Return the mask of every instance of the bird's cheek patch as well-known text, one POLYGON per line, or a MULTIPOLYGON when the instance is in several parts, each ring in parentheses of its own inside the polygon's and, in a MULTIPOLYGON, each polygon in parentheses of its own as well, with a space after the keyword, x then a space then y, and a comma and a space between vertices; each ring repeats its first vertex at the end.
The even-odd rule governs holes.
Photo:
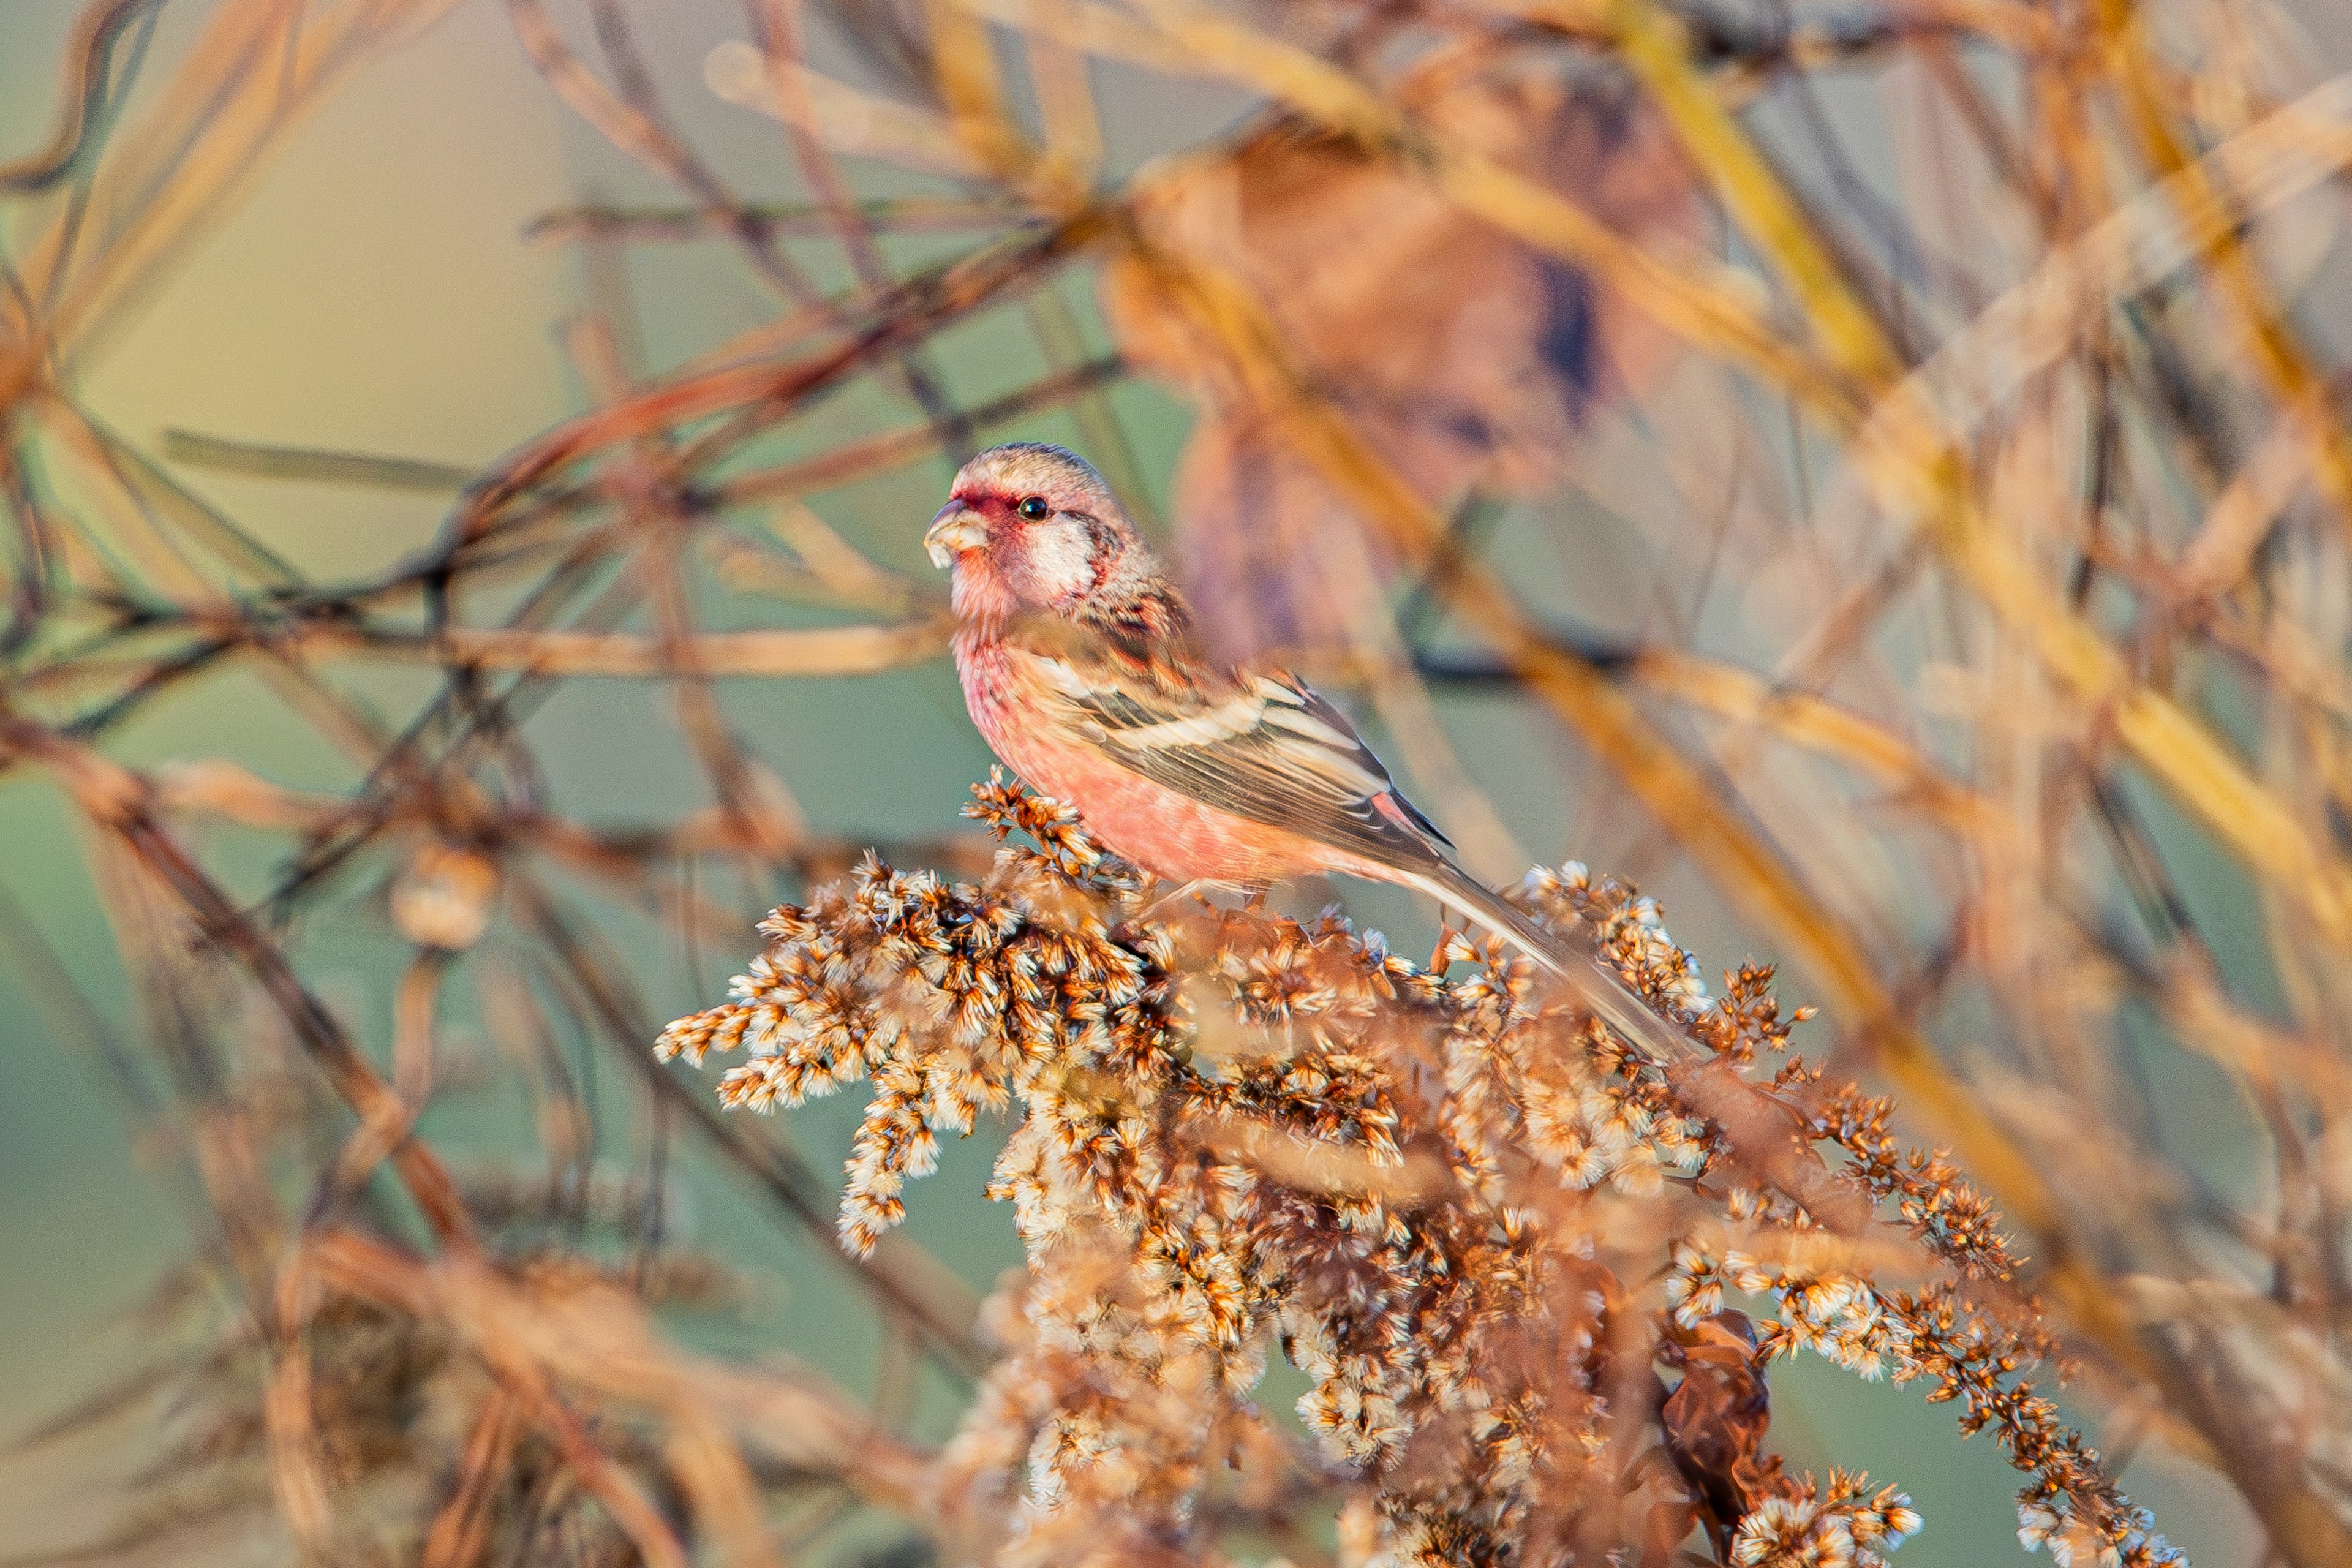
POLYGON ((1058 521, 1024 529, 1023 558, 1027 595, 1035 602, 1048 604, 1066 601, 1090 592, 1096 584, 1091 547, 1084 530, 1058 521))

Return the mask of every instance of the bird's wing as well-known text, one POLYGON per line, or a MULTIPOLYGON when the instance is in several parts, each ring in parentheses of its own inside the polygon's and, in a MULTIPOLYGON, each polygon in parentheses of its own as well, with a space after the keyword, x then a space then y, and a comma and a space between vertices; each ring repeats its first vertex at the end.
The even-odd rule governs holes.
POLYGON ((1385 769, 1340 711, 1303 682, 1286 673, 1206 680, 1139 668, 1130 658, 1066 635, 1024 650, 1037 684, 1062 710, 1054 719, 1121 766, 1217 808, 1388 863, 1415 868, 1440 858, 1444 836, 1398 792, 1385 769))

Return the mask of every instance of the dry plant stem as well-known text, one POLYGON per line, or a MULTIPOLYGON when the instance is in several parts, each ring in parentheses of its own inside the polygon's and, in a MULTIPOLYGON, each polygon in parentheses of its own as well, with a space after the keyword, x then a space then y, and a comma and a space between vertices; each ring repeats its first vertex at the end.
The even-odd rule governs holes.
MULTIPOLYGON (((94 827, 115 836, 147 871, 181 898, 206 940, 247 970, 344 1100, 366 1121, 392 1124, 405 1117, 401 1103, 268 940, 256 931, 162 827, 153 814, 152 789, 133 773, 0 711, 0 747, 47 764, 94 827)), ((533 1366, 510 1363, 497 1369, 650 1563, 686 1568, 687 1558, 666 1523, 646 1504, 634 1479, 612 1465, 533 1366)), ((478 1252, 478 1237, 444 1164, 419 1142, 404 1138, 392 1152, 393 1163, 438 1240, 457 1258, 478 1252)))
MULTIPOLYGON (((685 509, 674 500, 685 479, 669 444, 652 436, 640 442, 634 456, 612 466, 624 512, 639 542, 632 569, 645 580, 640 589, 654 609, 659 647, 678 671, 672 687, 680 722, 717 800, 773 863, 787 863, 806 829, 805 815, 772 773, 744 756, 713 700, 707 677, 698 665, 677 557, 685 545, 685 509)), ((597 363, 587 382, 607 403, 625 395, 627 384, 604 331, 583 344, 597 363)))
POLYGON ((809 128, 815 119, 798 65, 802 63, 801 7, 797 0, 747 0, 746 10, 771 69, 770 89, 776 96, 799 170, 818 198, 820 207, 866 291, 878 294, 887 285, 888 274, 867 224, 831 154, 809 128))
POLYGON ((1885 397, 1898 386, 1899 363, 1871 316, 1854 300, 1772 172, 1691 68, 1680 25, 1640 0, 1614 0, 1612 15, 1629 64, 1650 86, 1748 236, 1779 263, 1840 365, 1882 398, 1865 434, 1885 443, 1881 460, 1864 462, 1864 472, 1898 501, 1927 510, 1930 533, 1945 558, 2001 618, 2031 635, 2052 672, 2093 703, 2110 708, 2117 739, 2225 844, 2297 901, 2333 942, 2352 944, 2352 870, 2309 837, 2203 728, 2162 696, 2138 684, 2104 640, 2039 586, 2030 571, 1987 531, 1954 454, 1939 442, 1906 428, 1885 397))
MULTIPOLYGON (((698 634, 691 649, 640 634, 451 626, 436 632, 373 631, 321 624, 268 638, 258 650, 276 658, 326 661, 350 659, 546 676, 673 678, 692 674, 716 678, 835 676, 877 673, 934 658, 946 647, 950 626, 936 612, 894 626, 698 634)), ((224 640, 223 652, 236 645, 224 640)))
MULTIPOLYGON (((2234 232, 2225 228, 2215 232, 2200 255, 2231 311, 2259 373, 2270 383, 2284 415, 2283 428, 2301 434, 2308 448, 2313 471, 2342 524, 2352 528, 2352 440, 2336 410, 2334 395, 2285 321, 2253 258, 2234 232)), ((2190 157, 2165 111, 2158 64, 2150 54, 2141 15, 2131 0, 2097 0, 2096 12, 2104 43, 2122 95, 2126 121, 2147 163, 2178 192, 2185 210, 2224 207, 2200 161, 2190 157)))
MULTIPOLYGON (((712 491, 712 501, 723 505, 773 497, 797 496, 840 487, 908 465, 942 448, 942 435, 936 426, 887 432, 841 443, 825 453, 773 468, 750 470, 721 481, 712 491)), ((1057 370, 1024 391, 975 406, 962 417, 962 428, 982 433, 1028 415, 1076 401, 1083 410, 1097 390, 1126 374, 1122 362, 1106 358, 1057 370)))
POLYGON ((1032 37, 1028 61, 1039 99, 1045 145, 1057 177, 1077 190, 1091 187, 1100 171, 1105 154, 1102 124, 1091 81, 1088 58, 1083 53, 1054 39, 1032 37))
POLYGON ((665 1453, 670 1468, 687 1490, 696 1517, 707 1526, 713 1544, 730 1563, 747 1568, 779 1568, 783 1560, 772 1547, 764 1501, 755 1478, 730 1435, 698 1413, 684 1413, 674 1427, 665 1453))
POLYGON ((667 1411, 696 1428, 713 1419, 754 1438, 761 1447, 823 1474, 842 1476, 877 1503, 910 1510, 921 1507, 929 1456, 889 1436, 820 1385, 746 1372, 688 1355, 666 1345, 638 1302, 606 1288, 551 1304, 516 1289, 478 1258, 457 1253, 423 1260, 352 1230, 331 1230, 311 1244, 311 1267, 321 1280, 340 1291, 385 1303, 415 1318, 452 1321, 475 1340, 487 1361, 527 1369, 536 1388, 551 1391, 556 1380, 619 1405, 667 1411))
POLYGON ((1070 411, 1088 449, 1099 454, 1102 470, 1120 495, 1134 498, 1135 520, 1147 530, 1158 530, 1163 523, 1150 502, 1150 486, 1107 394, 1115 375, 1123 375, 1127 369, 1124 360, 1097 358, 1092 354, 1082 326, 1063 290, 1049 282, 1028 295, 1024 310, 1041 348, 1055 370, 1045 384, 1071 384, 1070 411))
POLYGON ((415 1118, 423 1110, 430 1088, 433 1016, 439 1001, 442 978, 451 954, 429 948, 412 961, 402 982, 395 1005, 394 1080, 390 1097, 378 1100, 362 1118, 320 1181, 303 1215, 305 1226, 313 1226, 338 1209, 363 1186, 384 1158, 409 1140, 415 1118))
POLYGON ((332 1508, 316 1440, 308 1331, 317 1303, 315 1286, 303 1267, 300 1247, 292 1248, 278 1280, 272 1331, 278 1344, 264 1400, 264 1413, 269 1434, 271 1482, 281 1512, 302 1551, 323 1559, 332 1552, 332 1508))
POLYGON ((28 329, 47 353, 64 357, 109 306, 134 289, 202 220, 211 216, 269 144, 341 76, 371 52, 415 33, 446 11, 448 0, 396 0, 391 4, 332 4, 312 10, 271 0, 234 0, 219 8, 165 89, 133 129, 120 137, 93 179, 89 207, 111 218, 104 247, 78 265, 74 229, 63 219, 32 244, 21 272, 26 295, 44 301, 43 319, 28 329))
MULTIPOLYGON (((699 198, 714 222, 730 232, 755 269, 789 301, 803 302, 821 298, 815 285, 743 216, 741 205, 659 116, 656 106, 612 91, 569 49, 539 0, 508 0, 508 8, 517 34, 537 69, 574 110, 614 144, 699 198)), ((596 9, 599 31, 608 45, 627 50, 626 34, 614 11, 601 4, 596 9)))
POLYGON ((464 1568, 478 1562, 488 1542, 490 1526, 487 1514, 491 1491, 509 1466, 522 1431, 512 1397, 501 1388, 494 1388, 483 1398, 465 1445, 457 1482, 431 1524, 420 1556, 421 1568, 464 1568))
MULTIPOLYGON (((2225 840, 2295 897, 2333 941, 2352 937, 2343 870, 2205 732, 2169 702, 2131 681, 2107 646, 2045 596, 1977 520, 1954 458, 1936 452, 1912 458, 1921 465, 1905 485, 1937 511, 1932 530, 1945 554, 2003 617, 2032 630, 2054 674, 2097 701, 2112 702, 2118 738, 2225 840)), ((1895 373, 1895 360, 1866 314, 1852 304, 1836 272, 1813 247, 1808 229, 1753 149, 1691 73, 1678 26, 1638 0, 1619 0, 1613 15, 1630 62, 1649 82, 1751 237, 1779 261, 1841 361, 1867 384, 1885 386, 1895 373)), ((2268 1519, 2274 1545, 2298 1563, 2333 1562, 2352 1553, 2352 1532, 2305 1489, 2279 1486, 2258 1442, 2242 1441, 2219 1446, 2233 1477, 2268 1519)), ((2217 1416, 2188 1371, 2142 1355, 2131 1360, 2186 1411, 2217 1416)), ((2096 1312, 2105 1295, 2086 1282, 2085 1290, 2059 1292, 2074 1310, 2096 1312)))
MULTIPOLYGON (((709 806, 662 826, 591 830, 569 820, 531 809, 499 808, 482 824, 489 837, 521 851, 546 855, 555 865, 605 881, 616 894, 638 893, 648 872, 704 858, 764 859, 763 850, 732 813, 709 806)), ((168 816, 210 818, 271 832, 326 837, 354 819, 352 804, 341 796, 285 790, 224 761, 165 770, 152 780, 159 810, 168 816)), ((869 838, 807 836, 796 844, 789 864, 795 874, 812 880, 840 874, 854 866, 873 844, 869 838)), ((984 871, 989 860, 981 839, 967 836, 884 844, 885 852, 970 876, 984 871)), ((698 933, 735 935, 741 925, 734 911, 698 898, 682 909, 698 933)), ((432 811, 409 804, 383 823, 388 830, 411 830, 434 826, 432 811)))
MULTIPOLYGON (((872 236, 828 150, 807 130, 813 115, 806 102, 798 58, 801 51, 798 0, 747 0, 746 8, 771 68, 772 87, 787 110, 785 118, 799 171, 817 195, 866 296, 879 295, 889 278, 872 236)), ((960 447, 968 426, 915 351, 911 349, 887 357, 896 379, 922 411, 937 439, 952 449, 960 447)))
POLYGON ((1975 834, 1993 826, 1991 808, 1935 765, 1901 737, 1852 710, 1795 686, 1776 683, 1721 660, 1703 658, 1670 647, 1654 646, 1638 649, 1625 663, 1625 677, 1644 689, 1742 725, 1768 731, 1785 742, 1843 762, 1858 774, 1887 786, 1904 805, 1930 813, 1962 833, 1975 834))
MULTIPOLYGON (((405 1121, 403 1105, 316 997, 304 987, 269 941, 259 934, 171 837, 154 813, 152 786, 131 771, 60 740, 47 731, 0 710, 0 758, 9 753, 47 765, 93 826, 114 837, 160 882, 183 898, 204 936, 249 972, 340 1095, 363 1121, 395 1126, 405 1121)), ((432 1152, 412 1141, 403 1141, 391 1157, 434 1234, 453 1246, 470 1243, 474 1230, 446 1170, 432 1152)))
POLYGON ((870 310, 866 322, 838 345, 781 367, 757 366, 711 374, 677 385, 654 387, 614 407, 572 421, 499 465, 453 518, 448 550, 470 543, 497 522, 502 510, 565 466, 606 447, 684 421, 740 405, 785 406, 861 369, 871 358, 918 340, 949 321, 993 302, 1060 259, 1087 247, 1102 234, 1109 215, 1089 207, 1036 236, 1020 237, 957 263, 937 275, 900 284, 870 310))
MULTIPOLYGON (((646 242, 683 242, 710 237, 711 218, 698 209, 591 207, 555 210, 531 220, 523 232, 526 239, 561 241, 582 239, 646 242)), ((915 197, 851 202, 850 215, 861 232, 999 231, 1035 221, 1020 207, 996 200, 915 197)), ((767 234, 784 236, 838 232, 843 215, 827 206, 746 203, 740 210, 767 234)))
POLYGON ((165 521, 133 483, 100 431, 71 404, 52 396, 43 396, 36 405, 45 433, 79 462, 81 474, 100 487, 117 502, 115 542, 136 574, 183 607, 217 605, 221 598, 200 564, 195 544, 165 526, 165 521))
POLYGON ((162 433, 163 456, 183 465, 264 477, 383 489, 454 494, 471 481, 475 470, 452 465, 404 458, 236 441, 190 431, 168 429, 162 433))
POLYGON ((57 127, 46 146, 32 154, 0 164, 0 191, 38 192, 64 178, 85 154, 97 120, 96 98, 108 79, 108 58, 129 27, 158 0, 89 0, 77 19, 66 53, 65 89, 57 127))

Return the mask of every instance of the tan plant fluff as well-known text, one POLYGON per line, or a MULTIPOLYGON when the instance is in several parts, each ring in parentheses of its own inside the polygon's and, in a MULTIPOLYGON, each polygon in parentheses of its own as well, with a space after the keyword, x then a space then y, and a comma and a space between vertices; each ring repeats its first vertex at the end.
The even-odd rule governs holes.
POLYGON ((1895 1146, 1886 1101, 1828 1087, 1795 1056, 1765 968, 1741 968, 1712 996, 1647 900, 1577 865, 1528 876, 1518 897, 1562 933, 1591 942, 1651 1003, 1749 1086, 1877 1216, 1841 1231, 1763 1178, 1665 1075, 1498 947, 1449 933, 1424 967, 1329 910, 1309 924, 1249 909, 1152 909, 1131 869, 1097 850, 1067 808, 998 782, 976 790, 975 816, 1036 846, 1004 848, 977 883, 890 869, 877 859, 761 924, 771 942, 723 1005, 670 1026, 660 1053, 748 1052, 719 1081, 728 1104, 768 1110, 865 1079, 874 1092, 848 1167, 841 1239, 860 1255, 904 1216, 903 1185, 934 1167, 940 1136, 1019 1102, 991 1192, 1012 1204, 1031 1266, 1000 1312, 1005 1345, 948 1458, 958 1492, 980 1513, 1003 1510, 1007 1563, 1215 1561, 1222 1495, 1302 1471, 1360 1489, 1375 1521, 1370 1562, 1426 1564, 1592 1562, 1623 1546, 1663 1563, 1696 1527, 1741 1568, 1877 1563, 1921 1524, 1903 1493, 1854 1474, 1790 1477, 1767 1449, 1769 1362, 1808 1349, 1866 1377, 1927 1381, 1971 1432, 1990 1426, 2021 1471, 2022 1538, 2140 1567, 2181 1560, 2019 1374, 2049 1350, 1988 1206, 1944 1160, 1895 1146), (1311 1381, 1297 1408, 1318 1448, 1295 1455, 1249 1395, 1277 1349, 1311 1381), (1761 1321, 1725 1300, 1731 1290, 1769 1304, 1761 1321))

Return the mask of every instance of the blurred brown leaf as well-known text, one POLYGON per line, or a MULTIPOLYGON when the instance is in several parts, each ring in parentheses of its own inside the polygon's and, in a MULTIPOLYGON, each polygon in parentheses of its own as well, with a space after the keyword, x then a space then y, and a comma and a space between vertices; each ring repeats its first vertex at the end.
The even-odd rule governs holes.
MULTIPOLYGON (((1674 352, 1664 334, 1586 276, 1465 214, 1430 185, 1343 139, 1284 121, 1160 183, 1139 215, 1154 241, 1235 276, 1257 293, 1309 374, 1425 498, 1444 506, 1470 488, 1524 491, 1556 479, 1593 407, 1657 375, 1674 352)), ((1335 528, 1359 532, 1380 560, 1373 531, 1313 468, 1274 438, 1250 396, 1139 267, 1110 268, 1104 300, 1118 339, 1132 363, 1188 389, 1201 413, 1172 487, 1181 559, 1213 644, 1233 660, 1328 655, 1349 647, 1360 598, 1348 573, 1318 570, 1335 528)), ((1690 174, 1657 121, 1613 79, 1555 56, 1488 74, 1429 65, 1407 90, 1418 116, 1454 141, 1540 181, 1628 236, 1662 237, 1693 228, 1697 213, 1690 174)))
POLYGON ((1697 1324, 1685 1342, 1666 1352, 1680 1356, 1684 1379, 1664 1403, 1662 1424, 1668 1454, 1700 1503, 1709 1532, 1723 1555, 1741 1517, 1781 1488, 1780 1458, 1763 1450, 1770 1418, 1769 1389, 1759 1363, 1756 1340, 1747 1314, 1727 1308, 1697 1324))

